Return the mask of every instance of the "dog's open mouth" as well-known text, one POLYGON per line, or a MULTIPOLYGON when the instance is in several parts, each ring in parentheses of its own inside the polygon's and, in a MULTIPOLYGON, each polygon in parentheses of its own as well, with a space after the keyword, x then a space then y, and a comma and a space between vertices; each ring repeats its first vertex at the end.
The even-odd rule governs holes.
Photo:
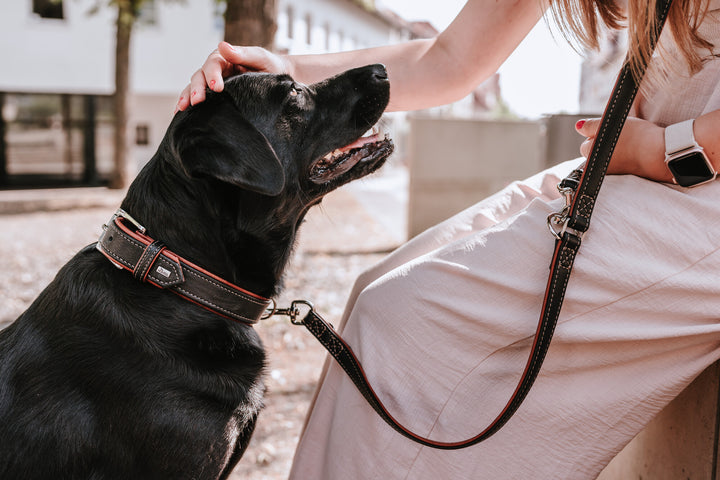
POLYGON ((371 166, 388 157, 394 149, 393 141, 376 125, 363 136, 346 146, 335 150, 327 154, 314 163, 310 171, 310 179, 313 183, 320 184, 329 182, 348 172, 354 167, 359 164, 371 166))

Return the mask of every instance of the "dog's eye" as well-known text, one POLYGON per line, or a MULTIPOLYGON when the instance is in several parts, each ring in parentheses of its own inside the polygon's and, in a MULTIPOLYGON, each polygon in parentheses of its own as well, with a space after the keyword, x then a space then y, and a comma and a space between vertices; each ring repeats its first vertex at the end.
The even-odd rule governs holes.
POLYGON ((300 94, 300 90, 296 87, 292 87, 292 88, 290 91, 289 95, 294 97, 300 94))

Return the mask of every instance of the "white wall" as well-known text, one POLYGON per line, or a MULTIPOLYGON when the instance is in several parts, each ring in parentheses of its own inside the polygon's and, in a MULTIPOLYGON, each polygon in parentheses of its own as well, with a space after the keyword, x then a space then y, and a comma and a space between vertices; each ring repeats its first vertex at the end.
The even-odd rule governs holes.
MULTIPOLYGON (((96 0, 64 0, 64 20, 40 18, 32 14, 32 2, 28 0, 4 0, 0 10, 0 90, 12 92, 34 92, 112 94, 114 89, 115 10, 105 6, 94 14, 89 14, 96 0)), ((185 0, 181 2, 166 2, 157 0, 157 23, 153 25, 136 25, 131 46, 131 87, 135 93, 152 93, 177 94, 188 81, 190 76, 222 38, 222 25, 218 28, 214 16, 214 0, 185 0)))
POLYGON ((65 19, 61 20, 39 18, 32 13, 32 1, 5 0, 1 8, 0 19, 0 89, 5 91, 36 92, 86 93, 107 94, 114 90, 112 50, 115 46, 112 35, 114 15, 106 8, 92 17, 87 15, 93 4, 94 0, 66 0, 64 7, 65 19))
MULTIPOLYGON (((0 10, 0 90, 11 92, 34 92, 112 94, 114 86, 115 10, 106 6, 89 15, 97 0, 63 0, 65 19, 44 19, 32 14, 32 0, 4 0, 0 10)), ((177 94, 187 83, 191 75, 222 38, 222 23, 215 13, 217 9, 215 0, 184 0, 180 2, 156 0, 156 23, 135 25, 131 47, 131 89, 137 94, 177 94)), ((331 51, 384 44, 399 40, 399 34, 384 21, 348 2, 335 0, 279 0, 278 5, 278 31, 276 44, 280 48, 286 48, 292 53, 318 53, 326 50, 328 43, 331 51), (294 10, 294 39, 287 38, 287 9, 290 4, 294 10), (311 44, 307 43, 307 14, 311 17, 311 44), (329 30, 331 39, 325 41, 329 30)))
POLYGON ((202 64, 208 55, 223 38, 223 23, 214 15, 215 7, 215 0, 192 0, 174 1, 156 0, 157 10, 157 23, 153 25, 138 25, 134 33, 132 48, 132 75, 131 84, 134 92, 140 94, 171 94, 176 96, 189 81, 190 77, 202 64))
POLYGON ((411 117, 408 153, 409 165, 408 239, 496 192, 514 180, 528 177, 544 168, 546 140, 544 125, 535 121, 512 121, 465 119, 442 119, 418 114, 411 117))

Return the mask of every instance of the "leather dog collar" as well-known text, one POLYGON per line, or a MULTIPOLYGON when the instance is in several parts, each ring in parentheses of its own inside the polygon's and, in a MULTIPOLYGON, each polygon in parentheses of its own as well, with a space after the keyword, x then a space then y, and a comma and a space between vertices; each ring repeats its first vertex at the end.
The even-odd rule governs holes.
POLYGON ((228 282, 170 251, 162 242, 154 240, 145 234, 145 228, 136 221, 122 209, 118 209, 107 224, 95 247, 118 268, 130 271, 136 279, 173 292, 186 299, 220 316, 253 325, 262 317, 271 301, 228 282), (135 228, 130 228, 125 222, 129 223, 135 228))

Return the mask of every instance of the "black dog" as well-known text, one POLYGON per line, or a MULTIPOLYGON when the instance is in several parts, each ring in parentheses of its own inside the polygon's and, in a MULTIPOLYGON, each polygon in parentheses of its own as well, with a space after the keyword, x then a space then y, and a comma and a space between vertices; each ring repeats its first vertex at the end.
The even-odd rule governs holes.
POLYGON ((296 83, 289 76, 252 73, 230 78, 222 94, 209 93, 205 102, 175 116, 157 153, 137 177, 122 204, 123 212, 113 217, 99 243, 84 249, 69 261, 25 313, 0 334, 0 478, 7 480, 50 479, 226 479, 246 448, 262 405, 264 350, 253 325, 277 290, 299 226, 308 209, 336 187, 377 170, 393 150, 392 141, 377 135, 359 138, 378 121, 389 100, 389 84, 384 67, 376 65, 355 69, 309 87, 296 83))

